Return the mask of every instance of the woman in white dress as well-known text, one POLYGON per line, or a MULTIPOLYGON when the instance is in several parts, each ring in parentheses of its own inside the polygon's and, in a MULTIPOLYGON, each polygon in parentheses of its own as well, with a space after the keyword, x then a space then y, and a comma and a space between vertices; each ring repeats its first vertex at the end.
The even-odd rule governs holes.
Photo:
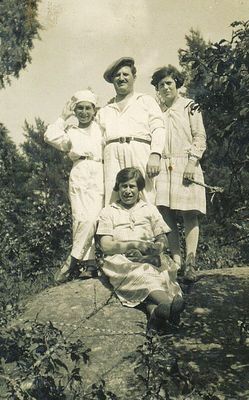
POLYGON ((200 160, 206 148, 206 136, 201 113, 199 107, 192 99, 181 97, 177 90, 183 85, 184 80, 182 74, 174 67, 170 65, 159 69, 153 74, 151 83, 155 86, 157 93, 157 97, 164 117, 166 132, 166 139, 161 161, 161 170, 156 183, 157 194, 156 197, 156 203, 164 219, 171 229, 171 231, 168 236, 169 246, 174 260, 180 267, 182 262, 178 228, 177 223, 177 214, 179 211, 183 218, 185 231, 186 249, 185 276, 187 280, 195 280, 195 259, 199 236, 199 231, 198 214, 206 214, 206 207, 205 188, 193 182, 193 180, 202 183, 204 182, 203 173, 200 164, 200 160))
POLYGON ((135 307, 142 303, 146 305, 147 312, 150 316, 150 326, 157 327, 167 320, 171 322, 179 322, 179 317, 183 307, 182 293, 179 285, 176 280, 177 274, 177 265, 164 253, 167 243, 166 233, 170 230, 155 206, 140 199, 140 195, 145 185, 145 181, 140 170, 130 167, 122 170, 117 174, 115 188, 119 199, 102 210, 99 217, 97 233, 100 237, 100 244, 104 255, 103 272, 108 278, 122 304, 129 307, 135 307))
POLYGON ((69 180, 69 195, 72 209, 73 229, 73 243, 71 255, 56 277, 56 281, 62 281, 66 279, 70 279, 79 275, 81 266, 85 268, 95 265, 95 250, 94 237, 97 217, 103 206, 104 187, 103 182, 102 143, 102 135, 99 127, 94 120, 96 101, 96 96, 90 90, 83 90, 75 93, 66 105, 61 115, 54 124, 49 125, 44 137, 45 141, 57 149, 68 153, 68 155, 73 162, 69 180), (78 125, 68 125, 67 121, 71 116, 75 116, 78 121, 78 125))

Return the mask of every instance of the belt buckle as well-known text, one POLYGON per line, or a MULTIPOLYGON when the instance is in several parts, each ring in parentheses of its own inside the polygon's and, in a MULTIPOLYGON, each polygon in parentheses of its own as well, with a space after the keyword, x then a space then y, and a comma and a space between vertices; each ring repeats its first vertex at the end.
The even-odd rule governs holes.
POLYGON ((119 141, 121 144, 126 143, 126 139, 128 138, 125 137, 119 137, 119 141))

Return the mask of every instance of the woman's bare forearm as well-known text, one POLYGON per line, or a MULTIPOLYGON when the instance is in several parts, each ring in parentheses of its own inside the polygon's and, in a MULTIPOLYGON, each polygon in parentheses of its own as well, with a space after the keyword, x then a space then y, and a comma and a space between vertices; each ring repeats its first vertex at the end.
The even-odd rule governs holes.
POLYGON ((148 243, 144 241, 121 241, 113 240, 112 237, 104 236, 100 239, 101 248, 104 253, 104 254, 109 255, 120 254, 124 254, 128 251, 133 249, 137 249, 141 251, 141 252, 145 252, 146 251, 148 247, 148 243))

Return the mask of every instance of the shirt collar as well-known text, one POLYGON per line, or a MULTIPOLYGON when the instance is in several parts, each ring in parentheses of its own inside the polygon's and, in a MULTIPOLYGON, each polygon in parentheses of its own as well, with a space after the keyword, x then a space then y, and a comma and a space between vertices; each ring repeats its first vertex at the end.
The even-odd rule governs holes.
POLYGON ((141 208, 147 205, 147 203, 142 200, 139 200, 139 201, 133 208, 129 209, 127 209, 123 207, 122 206, 117 200, 117 202, 113 202, 110 206, 113 208, 117 209, 121 209, 126 211, 133 210, 139 208, 141 208))
MULTIPOLYGON (((142 93, 134 92, 132 96, 129 99, 127 104, 125 108, 127 108, 128 107, 140 97, 141 97, 145 94, 142 93)), ((107 106, 113 108, 120 110, 119 109, 119 108, 115 100, 115 97, 114 97, 108 102, 107 106)))

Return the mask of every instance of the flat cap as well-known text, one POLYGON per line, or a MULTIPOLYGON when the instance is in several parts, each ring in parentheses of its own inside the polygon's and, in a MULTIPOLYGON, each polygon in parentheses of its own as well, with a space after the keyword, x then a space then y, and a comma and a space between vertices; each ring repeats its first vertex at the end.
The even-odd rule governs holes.
POLYGON ((133 58, 129 57, 121 57, 121 58, 113 62, 106 70, 103 75, 104 78, 107 82, 112 83, 112 80, 114 72, 120 67, 123 66, 127 66, 133 67, 135 62, 133 58))

